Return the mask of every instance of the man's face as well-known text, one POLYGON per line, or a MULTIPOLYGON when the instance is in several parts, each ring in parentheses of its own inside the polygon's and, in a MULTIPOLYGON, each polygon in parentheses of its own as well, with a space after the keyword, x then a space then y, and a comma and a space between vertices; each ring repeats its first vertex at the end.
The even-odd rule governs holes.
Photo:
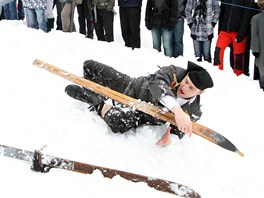
POLYGON ((177 96, 181 98, 186 99, 193 97, 202 93, 203 93, 203 91, 194 86, 194 85, 190 79, 188 75, 186 75, 186 76, 181 82, 177 90, 177 96))

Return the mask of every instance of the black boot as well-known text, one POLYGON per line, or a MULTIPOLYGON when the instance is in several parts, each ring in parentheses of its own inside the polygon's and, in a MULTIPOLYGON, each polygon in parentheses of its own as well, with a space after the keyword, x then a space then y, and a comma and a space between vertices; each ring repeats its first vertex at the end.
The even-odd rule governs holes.
POLYGON ((54 18, 48 18, 46 24, 47 28, 47 32, 50 32, 52 28, 53 30, 54 26, 54 18))
POLYGON ((94 109, 98 110, 101 108, 97 108, 106 100, 106 98, 92 91, 85 88, 79 87, 81 86, 73 85, 68 85, 65 89, 65 91, 69 96, 73 98, 89 104, 91 109, 94 110, 94 109))

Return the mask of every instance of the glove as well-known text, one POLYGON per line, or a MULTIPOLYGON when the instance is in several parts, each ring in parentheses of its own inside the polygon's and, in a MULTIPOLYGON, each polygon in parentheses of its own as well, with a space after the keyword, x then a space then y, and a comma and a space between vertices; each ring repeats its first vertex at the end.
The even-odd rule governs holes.
POLYGON ((151 23, 150 25, 147 21, 145 25, 148 30, 151 30, 152 28, 151 23))
POLYGON ((256 59, 257 58, 259 57, 259 52, 252 52, 256 59))
POLYGON ((214 22, 211 23, 214 28, 216 24, 215 22, 214 22))
POLYGON ((237 43, 242 42, 243 41, 243 37, 237 36, 235 40, 237 43))
POLYGON ((191 30, 193 23, 189 23, 188 25, 191 30))
POLYGON ((180 140, 181 139, 184 137, 185 133, 181 132, 178 128, 178 127, 171 125, 170 126, 171 128, 170 133, 178 136, 180 140))

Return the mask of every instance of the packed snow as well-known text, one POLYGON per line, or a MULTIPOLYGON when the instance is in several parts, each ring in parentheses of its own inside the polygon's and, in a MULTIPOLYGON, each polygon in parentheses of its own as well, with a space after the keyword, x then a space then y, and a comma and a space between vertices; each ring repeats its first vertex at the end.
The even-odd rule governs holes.
MULTIPOLYGON (((89 111, 88 105, 68 97, 63 90, 70 82, 31 64, 35 59, 39 59, 82 77, 82 65, 85 60, 92 59, 113 67, 122 72, 134 77, 155 73, 159 66, 166 66, 172 64, 186 68, 187 60, 195 61, 192 42, 187 25, 185 29, 184 40, 184 57, 170 58, 152 49, 152 42, 151 33, 144 26, 144 17, 141 22, 141 30, 142 48, 133 50, 125 47, 120 33, 119 16, 115 16, 115 41, 111 43, 101 42, 89 39, 78 33, 65 33, 54 30, 48 33, 26 27, 25 21, 0 21, 1 67, 0 87, 1 93, 0 109, 1 113, 0 136, 0 144, 17 147, 33 151, 46 145, 42 152, 52 155, 85 163, 127 171, 177 182, 189 186, 200 194, 204 198, 247 198, 263 196, 264 192, 264 161, 261 153, 264 149, 263 121, 264 103, 264 93, 259 87, 258 81, 243 75, 236 77, 229 65, 229 52, 227 48, 225 55, 225 70, 221 71, 211 64, 204 62, 200 64, 208 70, 214 80, 214 88, 206 90, 201 99, 203 115, 198 123, 213 129, 229 139, 246 156, 242 157, 222 148, 194 134, 190 137, 184 137, 181 141, 173 135, 171 144, 165 147, 161 147, 154 145, 164 133, 167 126, 143 126, 124 134, 114 134, 96 113, 89 111)), ((95 171, 92 175, 88 175, 56 169, 45 174, 34 172, 30 169, 31 163, 0 156, 0 189, 1 196, 6 198, 19 197, 94 197, 175 197, 175 195, 161 192, 149 187, 144 183, 134 183, 117 176, 112 179, 104 178, 99 171, 95 171)), ((253 57, 251 57, 250 70, 253 75, 253 57)), ((213 54, 216 39, 215 35, 212 47, 213 54)))

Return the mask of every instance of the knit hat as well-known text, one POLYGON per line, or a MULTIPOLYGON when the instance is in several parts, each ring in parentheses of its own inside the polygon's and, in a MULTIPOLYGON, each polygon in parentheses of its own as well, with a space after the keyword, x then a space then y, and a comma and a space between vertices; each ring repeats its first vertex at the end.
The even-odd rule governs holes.
POLYGON ((264 0, 258 0, 258 2, 257 3, 260 8, 260 9, 264 10, 264 0))
POLYGON ((209 73, 202 67, 190 61, 188 61, 187 72, 188 70, 188 75, 193 84, 199 89, 202 90, 213 87, 213 81, 209 73))

